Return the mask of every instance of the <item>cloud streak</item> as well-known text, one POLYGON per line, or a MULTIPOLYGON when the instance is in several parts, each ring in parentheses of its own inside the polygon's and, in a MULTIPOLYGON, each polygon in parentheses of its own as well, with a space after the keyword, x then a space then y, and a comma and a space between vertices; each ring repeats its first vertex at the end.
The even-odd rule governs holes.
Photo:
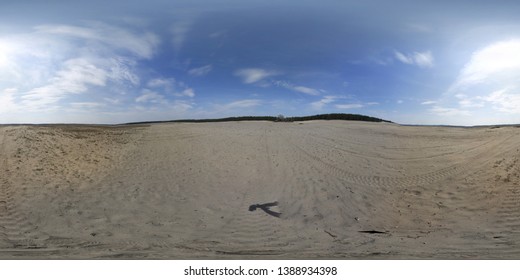
POLYGON ((469 116, 472 114, 467 110, 462 110, 458 108, 447 107, 437 106, 437 105, 428 110, 430 111, 430 112, 440 116, 447 116, 451 117, 458 116, 469 116))
POLYGON ((280 74, 278 71, 262 69, 260 68, 247 68, 243 69, 235 70, 234 75, 237 76, 242 79, 243 83, 248 84, 252 84, 260 81, 269 77, 275 76, 280 74))
POLYGON ((462 111, 467 112, 471 109, 484 108, 490 112, 512 114, 520 114, 520 39, 512 39, 510 40, 500 41, 489 45, 473 53, 470 59, 461 70, 455 82, 450 86, 445 95, 449 97, 454 97, 462 111))
POLYGON ((191 69, 187 72, 192 76, 196 76, 198 77, 207 75, 208 73, 212 71, 213 68, 212 65, 207 65, 200 67, 191 69))
POLYGON ((181 49, 185 41, 186 37, 187 34, 190 28, 191 23, 186 21, 182 21, 176 23, 172 25, 171 30, 172 39, 172 43, 174 50, 178 53, 181 49))
POLYGON ((147 84, 148 88, 153 88, 161 91, 165 94, 172 95, 178 97, 188 97, 192 98, 195 97, 195 91, 193 88, 189 87, 183 82, 177 80, 173 78, 157 78, 150 80, 147 84))
POLYGON ((416 52, 409 54, 404 54, 398 51, 395 51, 394 54, 395 58, 399 61, 405 64, 414 65, 415 65, 422 68, 430 68, 434 66, 434 59, 432 54, 431 51, 420 52, 416 52))
POLYGON ((142 92, 142 95, 141 95, 134 100, 138 103, 155 103, 166 104, 166 100, 163 95, 160 94, 156 92, 152 91, 148 89, 144 89, 142 92))
POLYGON ((356 109, 364 107, 364 105, 362 104, 356 103, 352 103, 354 104, 336 104, 335 107, 339 109, 356 109))
POLYGON ((15 88, 9 88, 2 90, 0 93, 0 108, 3 108, 0 110, 0 114, 4 113, 12 113, 17 112, 19 108, 15 101, 15 95, 17 94, 18 90, 15 88))
POLYGON ((220 107, 221 109, 230 110, 228 109, 245 108, 249 108, 258 106, 262 104, 262 101, 257 99, 244 99, 246 100, 242 100, 234 101, 220 107))
POLYGON ((312 109, 317 111, 322 110, 327 106, 332 107, 338 109, 346 110, 353 109, 358 109, 363 108, 369 106, 374 106, 380 104, 377 102, 361 102, 357 101, 352 103, 344 103, 336 104, 338 101, 348 99, 347 97, 341 96, 327 95, 317 101, 310 103, 312 109))
POLYGON ((516 92, 506 88, 499 90, 493 92, 487 96, 479 98, 479 99, 483 100, 492 104, 497 111, 513 114, 520 114, 520 91, 516 90, 516 92))
POLYGON ((22 96, 23 104, 29 108, 36 110, 41 110, 54 103, 71 94, 79 94, 84 93, 88 90, 90 86, 105 86, 109 75, 107 71, 90 63, 87 59, 78 58, 76 59, 70 59, 63 64, 64 69, 57 72, 56 75, 49 84, 35 88, 29 91, 22 96))
POLYGON ((308 95, 315 96, 320 95, 323 91, 316 89, 304 86, 295 85, 285 81, 275 81, 274 84, 281 87, 297 92, 302 93, 308 95))
POLYGON ((326 107, 326 105, 334 102, 341 97, 336 96, 324 96, 323 98, 318 101, 313 102, 310 104, 312 109, 315 110, 322 110, 325 105, 326 107))
MULTIPOLYGON (((141 60, 151 59, 156 53, 159 42, 158 36, 150 32, 142 31, 140 32, 98 22, 88 22, 84 26, 74 25, 39 25, 33 28, 33 32, 21 33, 0 39, 2 54, 0 54, 0 87, 17 88, 16 92, 9 93, 10 107, 22 108, 27 112, 40 112, 56 110, 71 112, 77 109, 85 110, 99 108, 103 106, 90 106, 93 104, 122 106, 121 98, 107 94, 123 96, 129 92, 139 93, 140 78, 137 69, 141 60), (112 103, 108 100, 118 100, 112 103)), ((194 91, 184 91, 185 95, 194 96, 194 91)), ((7 95, 4 95, 3 102, 7 102, 7 95)))
POLYGON ((92 43, 98 43, 109 46, 113 49, 127 51, 141 58, 150 59, 154 54, 159 43, 159 39, 158 36, 150 32, 134 33, 122 28, 97 22, 91 22, 89 26, 59 25, 44 25, 36 26, 34 29, 41 33, 80 38, 92 43))

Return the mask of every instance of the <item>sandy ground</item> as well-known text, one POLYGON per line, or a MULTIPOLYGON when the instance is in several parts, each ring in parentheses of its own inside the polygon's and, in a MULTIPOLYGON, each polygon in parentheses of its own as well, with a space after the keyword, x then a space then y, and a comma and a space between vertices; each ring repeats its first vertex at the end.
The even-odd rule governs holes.
POLYGON ((226 258, 281 259, 301 258, 352 259, 382 258, 461 259, 520 259, 520 127, 491 128, 413 127, 392 124, 338 121, 312 121, 301 123, 241 122, 194 124, 162 124, 108 127, 94 126, 0 126, 0 259, 32 258, 55 259, 119 258, 158 259, 226 258))

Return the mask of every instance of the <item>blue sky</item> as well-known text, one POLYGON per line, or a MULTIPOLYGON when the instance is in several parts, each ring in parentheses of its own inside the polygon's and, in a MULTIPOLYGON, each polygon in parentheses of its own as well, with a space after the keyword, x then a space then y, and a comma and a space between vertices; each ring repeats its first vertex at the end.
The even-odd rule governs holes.
POLYGON ((0 123, 45 123, 49 122, 110 123, 187 118, 207 118, 243 115, 276 115, 297 116, 324 113, 359 113, 382 118, 405 124, 437 124, 470 125, 520 122, 520 2, 516 1, 246 1, 239 0, 161 1, 9 1, 0 1, 0 123))

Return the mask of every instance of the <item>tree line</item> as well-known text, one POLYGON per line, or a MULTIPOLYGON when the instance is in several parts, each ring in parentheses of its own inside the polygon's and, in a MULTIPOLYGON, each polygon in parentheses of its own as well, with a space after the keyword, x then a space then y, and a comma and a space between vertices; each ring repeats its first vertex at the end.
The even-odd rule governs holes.
POLYGON ((191 123, 221 122, 244 121, 261 121, 284 122, 309 121, 310 120, 343 120, 356 121, 379 122, 392 122, 390 121, 364 115, 356 114, 334 113, 330 114, 321 114, 308 116, 286 117, 282 115, 274 116, 243 116, 222 118, 210 119, 185 119, 162 121, 154 121, 136 122, 126 123, 129 124, 162 123, 170 122, 191 123))

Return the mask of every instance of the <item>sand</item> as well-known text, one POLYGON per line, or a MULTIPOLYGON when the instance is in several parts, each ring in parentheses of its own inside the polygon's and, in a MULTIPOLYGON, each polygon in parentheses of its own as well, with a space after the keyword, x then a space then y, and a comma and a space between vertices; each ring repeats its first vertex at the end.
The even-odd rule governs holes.
POLYGON ((99 126, 62 125, 42 126, 0 126, 0 259, 9 259, 355 259, 520 259, 520 127, 483 127, 473 128, 402 126, 394 124, 340 121, 309 121, 298 123, 246 122, 99 126))

